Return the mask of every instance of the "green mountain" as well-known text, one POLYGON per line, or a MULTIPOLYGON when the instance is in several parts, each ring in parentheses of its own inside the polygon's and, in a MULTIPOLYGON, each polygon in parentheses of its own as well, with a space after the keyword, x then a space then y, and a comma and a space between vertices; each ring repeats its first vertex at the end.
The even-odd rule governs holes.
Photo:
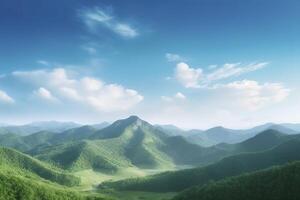
POLYGON ((300 135, 299 134, 291 135, 287 135, 283 133, 273 129, 269 129, 267 130, 262 132, 251 138, 240 143, 234 144, 233 145, 227 144, 221 144, 217 145, 219 149, 220 148, 230 152, 240 153, 245 152, 253 152, 262 151, 273 148, 274 147, 287 141, 293 139, 300 139, 300 135))
POLYGON ((206 184, 208 185, 194 187, 185 191, 174 198, 174 200, 242 200, 286 200, 284 199, 292 200, 296 200, 300 199, 300 192, 299 188, 300 180, 300 162, 296 162, 294 163, 287 164, 281 167, 274 167, 270 169, 243 175, 236 177, 227 178, 223 180, 206 184))
POLYGON ((18 150, 24 152, 28 151, 41 145, 49 145, 53 142, 51 141, 54 136, 54 133, 45 131, 41 131, 27 136, 21 136, 17 134, 11 133, 4 134, 0 135, 0 145, 3 146, 13 148, 18 150))
POLYGON ((244 173, 266 168, 275 165, 281 165, 291 161, 300 160, 300 140, 296 139, 293 139, 282 144, 272 149, 265 151, 254 153, 245 153, 225 158, 218 162, 204 167, 164 173, 142 178, 129 179, 116 182, 109 182, 103 183, 100 187, 104 187, 114 188, 120 190, 134 190, 141 191, 164 192, 177 192, 196 185, 203 185, 208 183, 213 180, 219 180, 227 177, 234 176, 244 173))
POLYGON ((78 185, 80 181, 79 178, 69 174, 67 174, 58 169, 57 169, 42 162, 29 156, 12 149, 4 148, 0 148, 0 168, 2 172, 17 174, 26 174, 26 176, 31 177, 38 180, 48 180, 52 182, 55 182, 59 184, 71 186, 78 185))
MULTIPOLYGON (((96 171, 101 171, 111 173, 119 168, 125 167, 129 167, 130 165, 129 161, 124 160, 122 156, 120 156, 119 147, 116 146, 113 150, 109 150, 112 146, 109 145, 110 141, 93 141, 83 140, 85 141, 72 142, 64 144, 57 145, 44 148, 38 149, 34 152, 32 152, 38 159, 46 161, 54 164, 64 169, 72 171, 78 171, 88 169, 92 169, 96 171)), ((117 143, 112 144, 116 145, 117 143)))
POLYGON ((101 130, 96 130, 91 127, 83 127, 67 131, 60 134, 56 134, 49 142, 57 145, 40 146, 29 152, 38 158, 52 163, 65 169, 76 171, 87 169, 91 169, 104 172, 115 171, 121 168, 134 167, 141 169, 173 169, 179 165, 203 165, 214 161, 223 157, 226 152, 215 147, 205 148, 199 146, 188 142, 182 137, 178 136, 174 137, 170 137, 160 130, 135 116, 120 120, 101 130))
MULTIPOLYGON (((129 167, 150 168, 173 167, 172 161, 165 153, 159 150, 160 145, 164 145, 163 140, 166 136, 162 133, 153 129, 151 125, 135 117, 132 117, 127 119, 117 121, 110 126, 99 131, 90 131, 91 134, 83 134, 89 140, 81 140, 69 143, 61 144, 40 149, 32 152, 37 158, 51 162, 70 170, 74 170, 93 169, 97 171, 114 171, 120 168, 129 167)), ((74 133, 77 134, 77 131, 67 135, 63 134, 64 138, 74 138, 74 133)))

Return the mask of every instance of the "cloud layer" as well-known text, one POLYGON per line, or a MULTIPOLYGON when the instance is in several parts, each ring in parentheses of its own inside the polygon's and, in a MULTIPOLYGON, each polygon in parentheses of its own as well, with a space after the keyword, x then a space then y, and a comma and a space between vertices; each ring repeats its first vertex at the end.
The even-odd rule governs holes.
POLYGON ((13 72, 13 76, 31 83, 39 88, 33 92, 42 99, 47 100, 65 102, 72 102, 79 103, 84 106, 89 106, 99 111, 108 112, 127 110, 134 106, 143 100, 143 97, 135 90, 124 88, 123 86, 116 84, 107 84, 97 78, 89 77, 73 77, 70 72, 63 68, 58 68, 51 70, 22 71, 13 72))

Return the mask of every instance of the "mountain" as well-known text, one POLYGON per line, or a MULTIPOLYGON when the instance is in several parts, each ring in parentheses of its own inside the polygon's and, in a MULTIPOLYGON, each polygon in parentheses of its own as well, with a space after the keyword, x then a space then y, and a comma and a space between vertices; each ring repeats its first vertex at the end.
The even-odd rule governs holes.
MULTIPOLYGON (((261 137, 254 138, 254 141, 261 142, 260 146, 250 144, 246 145, 252 141, 250 140, 245 143, 239 143, 234 145, 226 144, 221 144, 209 147, 204 147, 188 142, 183 136, 170 136, 162 131, 158 128, 142 120, 136 116, 132 116, 128 118, 116 121, 107 127, 99 130, 91 126, 84 126, 77 128, 70 129, 61 133, 57 134, 49 132, 40 132, 27 136, 20 136, 12 134, 4 135, 0 136, 0 144, 6 146, 15 148, 28 153, 40 159, 51 163, 68 170, 77 171, 91 169, 105 173, 114 173, 123 168, 152 169, 157 169, 164 170, 184 167, 201 166, 215 162, 226 156, 233 155, 242 152, 252 152, 268 149, 285 141, 291 136, 282 134, 280 141, 269 144, 267 143, 273 140, 264 139, 261 137), (254 148, 249 149, 249 146, 254 148)), ((209 133, 215 133, 213 129, 209 133)))
POLYGON ((227 177, 239 175, 243 173, 250 172, 276 165, 281 165, 296 160, 300 160, 300 140, 296 139, 293 139, 282 144, 272 149, 265 151, 254 153, 245 153, 227 157, 216 163, 203 167, 163 173, 143 178, 139 178, 123 180, 116 182, 106 182, 99 186, 102 188, 112 188, 120 190, 135 190, 140 191, 163 192, 177 192, 196 185, 200 186, 208 183, 214 180, 220 180, 227 177))
POLYGON ((9 133, 13 133, 19 135, 29 135, 34 133, 37 132, 41 131, 42 129, 38 127, 34 127, 29 125, 21 125, 19 126, 8 126, 0 127, 0 133, 5 133, 5 134, 9 133))
POLYGON ((294 123, 282 123, 284 124, 280 124, 283 126, 296 131, 299 132, 300 132, 300 124, 294 123))
POLYGON ((213 182, 203 186, 197 186, 187 190, 181 193, 173 199, 176 200, 241 200, 239 199, 248 200, 273 200, 284 199, 295 200, 300 199, 300 192, 299 188, 300 180, 300 162, 295 162, 293 163, 287 164, 281 167, 275 167, 265 170, 256 172, 249 174, 245 174, 237 177, 227 178, 221 181, 213 182))
POLYGON ((4 126, 0 127, 0 134, 13 133, 22 136, 30 135, 31 134, 42 131, 47 131, 57 133, 73 128, 81 126, 81 125, 71 122, 62 122, 50 121, 47 121, 43 122, 34 122, 29 124, 21 125, 17 125, 13 126, 13 125, 8 126, 4 126))
POLYGON ((186 138, 187 138, 188 141, 204 146, 210 146, 222 143, 226 143, 231 144, 238 143, 253 137, 259 133, 269 129, 277 130, 278 131, 289 135, 298 133, 297 131, 284 126, 279 124, 268 123, 263 125, 262 125, 249 129, 230 129, 222 127, 221 126, 212 128, 205 131, 196 132, 193 134, 188 134, 186 138))
POLYGON ((188 131, 183 130, 173 125, 169 124, 170 125, 155 125, 155 127, 164 132, 170 136, 186 136, 188 135, 188 131))
POLYGON ((40 131, 46 131, 59 133, 67 130, 70 129, 82 126, 82 125, 77 123, 71 122, 67 122, 49 121, 42 121, 40 122, 35 122, 28 124, 28 126, 37 127, 41 129, 40 131))
POLYGON ((206 148, 190 143, 180 136, 170 137, 159 129, 135 116, 116 121, 109 126, 98 131, 92 127, 87 126, 69 130, 60 134, 56 134, 50 141, 51 145, 39 146, 28 153, 40 159, 54 164, 65 169, 77 171, 87 169, 92 169, 96 171, 107 172, 114 172, 122 168, 134 167, 140 169, 173 169, 179 166, 184 166, 188 165, 192 166, 203 165, 214 161, 223 157, 226 152, 215 147, 206 148))
POLYGON ((29 156, 12 149, 4 148, 0 148, 0 167, 2 172, 5 171, 11 172, 19 174, 27 174, 27 176, 35 177, 39 179, 47 180, 61 184, 71 186, 79 184, 80 180, 75 176, 64 173, 58 169, 57 169, 42 162, 29 156))
POLYGON ((264 131, 257 135, 245 141, 235 145, 232 145, 235 147, 235 151, 242 152, 253 152, 266 150, 278 145, 292 138, 294 138, 294 136, 287 135, 281 132, 280 132, 276 130, 270 129, 265 131, 264 131))
POLYGON ((17 134, 11 133, 4 134, 0 135, 0 144, 1 146, 13 148, 18 150, 24 152, 28 151, 41 145, 48 145, 55 134, 51 132, 43 131, 42 131, 29 135, 25 136, 21 136, 17 134))
POLYGON ((115 147, 113 150, 113 146, 110 146, 111 141, 102 142, 100 141, 82 141, 74 142, 52 146, 45 148, 43 148, 31 153, 41 160, 47 161, 56 165, 64 169, 72 171, 78 171, 87 169, 91 169, 107 173, 112 173, 118 169, 123 168, 130 167, 131 165, 125 158, 119 154, 122 152, 115 151, 119 149, 119 147, 115 147))
POLYGON ((90 125, 93 127, 97 129, 102 129, 110 125, 110 123, 106 122, 102 122, 102 123, 90 125))

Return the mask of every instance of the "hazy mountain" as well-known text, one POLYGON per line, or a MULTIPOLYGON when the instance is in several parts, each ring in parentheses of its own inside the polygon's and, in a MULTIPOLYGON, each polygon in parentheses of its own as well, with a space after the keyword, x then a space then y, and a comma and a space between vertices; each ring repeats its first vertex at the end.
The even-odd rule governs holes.
POLYGON ((188 135, 188 131, 186 131, 182 129, 170 124, 171 125, 155 125, 155 127, 156 127, 160 130, 164 132, 170 136, 186 136, 188 135))
POLYGON ((55 132, 59 133, 64 131, 70 129, 82 126, 82 125, 77 123, 71 122, 67 122, 49 121, 42 121, 40 122, 35 122, 28 124, 28 126, 37 127, 44 131, 48 131, 55 132))
POLYGON ((21 125, 13 125, 0 127, 0 134, 7 133, 12 133, 23 136, 32 134, 38 132, 43 131, 47 131, 55 133, 59 133, 66 130, 77 127, 81 126, 81 125, 71 122, 62 122, 50 121, 46 121, 44 122, 34 122, 29 124, 21 125))
POLYGON ((90 125, 93 127, 97 129, 102 129, 110 125, 110 123, 108 122, 102 122, 102 123, 90 125))
POLYGON ((283 126, 296 131, 299 132, 300 132, 300 124, 292 123, 282 123, 284 124, 280 124, 283 126))
POLYGON ((300 149, 300 140, 296 139, 293 139, 269 150, 260 152, 239 154, 234 156, 227 157, 216 163, 203 167, 193 169, 189 169, 172 172, 168 172, 151 176, 149 177, 135 179, 131 179, 115 182, 107 182, 100 185, 103 187, 110 187, 121 190, 132 190, 158 192, 177 192, 196 185, 200 186, 208 183, 213 180, 219 180, 227 177, 234 176, 247 172, 255 171, 260 169, 264 169, 276 165, 281 165, 296 160, 300 160, 300 154, 298 153, 300 149))
POLYGON ((34 127, 29 125, 22 125, 18 126, 8 126, 0 127, 0 133, 4 134, 9 133, 13 133, 19 135, 28 135, 41 131, 42 129, 38 127, 34 127))
POLYGON ((300 177, 296 175, 300 173, 300 162, 293 162, 285 165, 281 167, 274 167, 270 169, 260 171, 231 178, 227 178, 216 182, 212 182, 204 186, 200 185, 187 190, 181 193, 172 200, 241 200, 239 199, 248 200, 267 200, 275 200, 282 199, 296 200, 300 198, 300 189, 299 191, 300 177))
POLYGON ((262 125, 249 129, 230 129, 222 127, 216 127, 209 129, 205 131, 196 132, 195 134, 191 134, 186 137, 188 141, 204 146, 210 146, 215 145, 221 143, 225 143, 232 144, 236 143, 241 142, 250 138, 263 131, 270 129, 276 130, 283 133, 288 134, 297 134, 297 131, 294 130, 281 125, 271 123, 267 123, 267 124, 262 125))

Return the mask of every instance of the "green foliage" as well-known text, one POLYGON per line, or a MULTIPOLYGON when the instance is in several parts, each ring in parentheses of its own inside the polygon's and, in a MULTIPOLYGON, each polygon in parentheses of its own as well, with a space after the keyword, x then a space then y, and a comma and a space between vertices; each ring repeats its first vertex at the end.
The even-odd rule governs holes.
POLYGON ((0 133, 0 145, 3 146, 12 148, 25 152, 30 150, 41 145, 45 145, 49 143, 51 138, 54 136, 54 133, 43 131, 39 132, 26 136, 22 136, 17 134, 11 133, 3 134, 2 136, 0 133))
POLYGON ((0 148, 0 169, 4 169, 14 173, 22 174, 26 174, 32 176, 34 176, 64 185, 72 186, 79 185, 80 179, 72 175, 64 173, 61 171, 29 156, 11 149, 5 148, 0 148))
POLYGON ((121 190, 150 191, 155 192, 162 192, 181 191, 195 185, 203 185, 214 180, 219 180, 231 176, 235 176, 244 173, 266 168, 271 166, 284 164, 291 161, 300 160, 300 141, 296 139, 287 142, 273 149, 262 152, 254 153, 246 153, 228 157, 216 163, 204 167, 164 173, 143 178, 138 178, 130 179, 114 182, 106 182, 100 185, 100 188, 115 188, 121 190))
POLYGON ((0 200, 40 200, 103 200, 105 199, 100 197, 94 196, 87 196, 81 195, 71 190, 64 188, 59 188, 54 186, 30 179, 24 177, 20 175, 13 175, 1 172, 0 173, 0 200))
POLYGON ((288 164, 282 167, 275 167, 270 169, 249 174, 245 174, 238 177, 227 178, 221 181, 209 183, 208 185, 194 187, 185 191, 173 199, 176 200, 242 200, 296 200, 300 199, 300 192, 299 188, 300 180, 300 162, 296 162, 294 163, 288 164))

